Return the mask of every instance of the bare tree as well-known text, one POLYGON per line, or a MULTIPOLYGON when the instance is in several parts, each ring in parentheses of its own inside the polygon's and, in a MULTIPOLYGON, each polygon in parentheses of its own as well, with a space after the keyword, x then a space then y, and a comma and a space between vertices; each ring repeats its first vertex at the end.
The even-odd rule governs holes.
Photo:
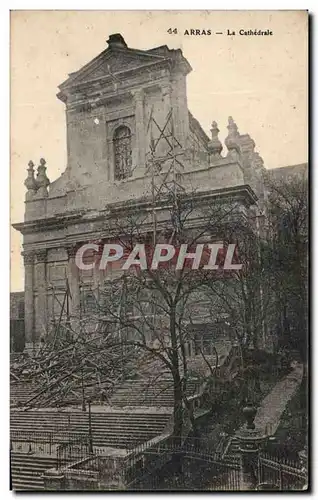
POLYGON ((273 280, 275 284, 276 296, 278 307, 278 323, 281 342, 285 347, 298 350, 303 360, 307 360, 308 308, 308 288, 307 284, 308 276, 308 183, 305 173, 301 176, 295 175, 286 180, 274 181, 269 180, 270 194, 268 202, 269 228, 273 243, 273 280))
POLYGON ((35 388, 35 393, 26 403, 27 407, 38 406, 62 405, 82 402, 82 409, 86 410, 86 401, 91 398, 107 401, 116 385, 131 369, 135 362, 136 354, 133 350, 122 352, 119 347, 116 339, 106 327, 91 330, 91 321, 86 319, 76 320, 76 331, 68 320, 61 322, 58 327, 54 328, 43 343, 35 356, 25 358, 24 362, 18 364, 12 369, 12 373, 16 380, 30 380, 35 388))
POLYGON ((272 284, 271 279, 271 243, 264 235, 258 232, 254 216, 244 219, 238 220, 224 227, 223 239, 227 244, 231 242, 236 244, 238 259, 242 265, 242 269, 228 271, 224 271, 221 279, 210 283, 208 296, 212 303, 215 314, 222 314, 227 316, 227 321, 232 325, 236 335, 236 339, 242 348, 243 356, 246 348, 260 348, 264 347, 266 322, 273 313, 274 300, 271 291, 272 284))
MULTIPOLYGON (((192 262, 176 269, 176 257, 170 261, 159 265, 157 269, 151 269, 149 264, 145 270, 136 265, 124 273, 119 271, 115 286, 114 279, 110 280, 108 288, 101 294, 102 298, 100 308, 108 324, 113 324, 113 329, 120 332, 121 342, 126 346, 132 346, 147 353, 151 357, 161 363, 164 368, 171 376, 174 396, 174 435, 181 437, 184 423, 184 406, 194 423, 187 397, 187 384, 189 379, 188 358, 189 347, 192 341, 190 305, 197 301, 203 300, 205 288, 214 280, 218 278, 215 271, 205 270, 202 264, 196 269, 192 269, 192 262), (119 289, 125 292, 120 294, 119 289)), ((237 202, 222 203, 210 199, 203 208, 194 192, 160 199, 162 212, 157 214, 156 233, 152 231, 153 227, 147 208, 136 215, 127 205, 124 211, 111 214, 113 241, 119 242, 130 252, 137 243, 144 243, 149 250, 148 265, 153 258, 154 243, 168 243, 179 249, 182 244, 187 244, 188 252, 194 251, 194 245, 211 241, 211 237, 215 238, 222 225, 230 222, 237 214, 237 202)))

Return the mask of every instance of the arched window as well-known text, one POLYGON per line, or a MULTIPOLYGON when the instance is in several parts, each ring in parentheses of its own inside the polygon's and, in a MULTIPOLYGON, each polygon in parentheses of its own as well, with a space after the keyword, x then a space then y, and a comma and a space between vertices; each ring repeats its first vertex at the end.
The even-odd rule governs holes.
POLYGON ((114 147, 115 178, 116 180, 124 179, 131 176, 132 172, 132 158, 131 137, 131 133, 130 129, 126 126, 120 126, 115 130, 113 139, 114 147))

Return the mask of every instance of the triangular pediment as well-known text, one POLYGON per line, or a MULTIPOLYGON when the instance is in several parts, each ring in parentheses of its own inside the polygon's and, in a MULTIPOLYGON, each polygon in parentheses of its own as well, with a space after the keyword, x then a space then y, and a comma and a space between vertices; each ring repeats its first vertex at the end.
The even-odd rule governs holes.
POLYGON ((128 71, 135 68, 140 68, 158 62, 163 61, 168 58, 165 57, 131 49, 108 49, 104 51, 92 61, 76 72, 71 74, 69 78, 60 86, 60 89, 64 89, 80 83, 92 81, 96 79, 108 76, 113 76, 120 72, 128 71))

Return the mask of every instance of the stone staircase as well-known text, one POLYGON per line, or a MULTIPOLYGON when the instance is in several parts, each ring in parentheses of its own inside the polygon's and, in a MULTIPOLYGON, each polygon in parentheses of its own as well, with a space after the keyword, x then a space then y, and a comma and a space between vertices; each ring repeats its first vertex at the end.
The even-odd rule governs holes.
POLYGON ((24 491, 28 490, 39 491, 44 490, 43 474, 46 470, 56 466, 56 458, 47 456, 43 456, 24 453, 11 452, 11 479, 12 489, 16 491, 24 491))
MULTIPOLYGON (((170 373, 164 365, 158 360, 144 356, 140 361, 140 365, 134 379, 125 380, 114 392, 110 399, 110 404, 115 407, 136 406, 159 407, 168 407, 172 408, 174 400, 173 393, 173 381, 170 373)), ((205 359, 200 355, 193 356, 187 359, 187 364, 188 372, 190 377, 187 383, 187 396, 190 397, 199 393, 202 388, 203 379, 210 374, 210 369, 209 364, 214 369, 217 359, 215 353, 208 355, 204 355, 205 359)), ((224 371, 228 370, 231 359, 231 343, 227 341, 214 344, 218 353, 218 368, 224 371)))
MULTIPOLYGON (((90 423, 94 451, 104 453, 106 448, 113 448, 130 450, 166 432, 170 424, 174 400, 172 378, 170 373, 158 359, 140 357, 131 373, 131 378, 122 382, 116 389, 107 403, 112 407, 92 405, 91 420, 89 424, 89 413, 69 408, 64 410, 52 408, 43 409, 18 409, 13 406, 23 406, 39 390, 29 382, 11 381, 11 441, 13 445, 11 450, 12 484, 14 490, 43 490, 44 486, 42 477, 45 470, 56 466, 56 451, 60 444, 80 441, 88 442, 90 423), (44 453, 40 457, 39 452, 44 453)), ((187 393, 188 397, 198 394, 202 386, 202 376, 209 374, 209 367, 200 354, 188 359, 190 379, 187 383, 187 393)), ((228 362, 228 346, 218 347, 219 366, 228 362)), ((225 458, 237 457, 235 443, 231 442, 225 458)), ((94 385, 85 388, 85 398, 93 396, 94 385)), ((205 355, 211 366, 215 366, 215 354, 205 355)), ((74 403, 78 404, 82 401, 80 396, 74 403)))
MULTIPOLYGON (((109 447, 130 449, 155 437, 163 432, 170 418, 170 413, 145 413, 140 411, 139 413, 133 412, 126 413, 117 411, 111 412, 91 412, 91 426, 94 447, 109 447)), ((26 411, 17 411, 11 411, 11 440, 37 442, 45 441, 49 439, 48 433, 53 433, 54 442, 58 443, 67 442, 71 439, 72 433, 88 435, 89 427, 88 412, 71 411, 67 412, 34 410, 26 411)))
MULTIPOLYGON (((174 400, 172 379, 167 378, 153 383, 151 381, 143 379, 131 380, 126 380, 119 386, 110 399, 110 404, 115 407, 123 407, 128 406, 161 407, 172 408, 174 404, 174 400)), ((192 396, 197 391, 197 385, 194 380, 193 382, 189 381, 187 385, 187 392, 188 396, 192 396)))
MULTIPOLYGON (((38 394, 41 389, 37 386, 29 382, 10 382, 10 407, 25 406, 29 400, 38 394)), ((84 387, 85 398, 93 401, 100 402, 101 398, 100 394, 102 389, 106 393, 109 391, 110 385, 108 378, 106 382, 101 381, 98 386, 94 383, 86 384, 84 387)), ((78 387, 74 387, 74 390, 62 398, 60 402, 64 406, 80 404, 82 400, 82 388, 80 384, 78 387)), ((30 406, 35 407, 48 407, 52 405, 48 404, 43 404, 41 394, 37 400, 35 397, 34 401, 31 401, 30 406)))
POLYGON ((10 406, 14 407, 15 406, 23 406, 30 398, 36 394, 36 387, 34 384, 27 382, 11 382, 10 387, 10 406))
MULTIPOLYGON (((110 399, 110 404, 116 407, 135 406, 158 407, 167 407, 172 408, 174 403, 173 390, 173 382, 171 374, 161 361, 152 358, 148 356, 143 356, 139 363, 138 369, 136 372, 136 377, 123 381, 115 390, 110 399)), ((202 379, 209 371, 209 367, 200 354, 187 359, 188 368, 190 377, 187 383, 187 396, 189 397, 199 393, 202 383, 202 379)), ((222 350, 219 360, 221 363, 226 357, 228 350, 228 346, 222 350)), ((207 361, 213 367, 215 363, 215 355, 206 356, 207 361)))

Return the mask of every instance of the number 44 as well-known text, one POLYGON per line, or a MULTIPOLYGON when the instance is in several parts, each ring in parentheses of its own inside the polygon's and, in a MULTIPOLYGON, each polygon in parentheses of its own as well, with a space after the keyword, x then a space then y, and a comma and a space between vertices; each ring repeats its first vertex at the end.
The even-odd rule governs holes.
POLYGON ((171 29, 173 28, 171 28, 166 31, 170 34, 177 34, 177 28, 171 29))

